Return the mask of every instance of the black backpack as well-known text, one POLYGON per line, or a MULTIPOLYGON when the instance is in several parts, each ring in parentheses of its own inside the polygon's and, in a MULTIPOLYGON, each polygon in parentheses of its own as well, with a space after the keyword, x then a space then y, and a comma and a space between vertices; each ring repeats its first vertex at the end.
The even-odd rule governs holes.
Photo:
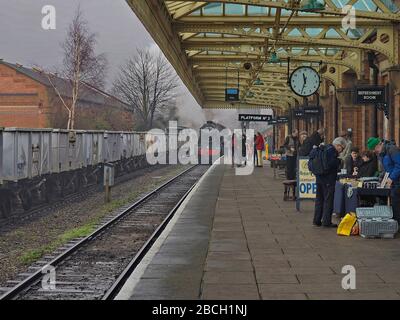
POLYGON ((310 154, 309 157, 308 167, 311 172, 315 175, 325 175, 329 173, 328 158, 328 147, 326 146, 320 146, 313 149, 310 154))

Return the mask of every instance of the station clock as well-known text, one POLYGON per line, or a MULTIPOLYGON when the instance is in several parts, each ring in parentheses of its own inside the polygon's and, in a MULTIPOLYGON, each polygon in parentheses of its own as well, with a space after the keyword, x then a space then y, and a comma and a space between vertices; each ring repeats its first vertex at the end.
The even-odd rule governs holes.
POLYGON ((289 83, 292 90, 296 95, 303 97, 307 97, 312 95, 316 93, 319 89, 321 81, 319 73, 314 69, 310 67, 304 66, 298 68, 293 71, 289 79, 289 83))

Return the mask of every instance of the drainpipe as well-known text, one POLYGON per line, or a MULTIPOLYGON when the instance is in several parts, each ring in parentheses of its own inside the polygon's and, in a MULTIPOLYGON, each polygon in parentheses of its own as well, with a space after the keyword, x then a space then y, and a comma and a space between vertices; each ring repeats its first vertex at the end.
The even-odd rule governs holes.
MULTIPOLYGON (((339 136, 339 125, 338 121, 339 117, 339 102, 337 97, 335 93, 334 98, 334 138, 339 136)), ((337 89, 335 85, 335 92, 336 90, 337 89)))
MULTIPOLYGON (((374 52, 370 51, 368 53, 368 60, 369 66, 373 71, 373 85, 378 85, 378 82, 379 68, 375 63, 375 56, 374 52)), ((372 113, 372 121, 371 125, 372 129, 372 134, 374 137, 378 137, 378 111, 376 106, 374 105, 372 113)))

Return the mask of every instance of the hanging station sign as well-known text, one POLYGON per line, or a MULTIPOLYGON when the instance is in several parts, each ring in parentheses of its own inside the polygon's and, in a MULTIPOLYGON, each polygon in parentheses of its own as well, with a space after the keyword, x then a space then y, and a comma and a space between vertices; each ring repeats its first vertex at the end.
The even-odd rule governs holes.
POLYGON ((270 125, 277 125, 289 123, 289 117, 285 116, 278 116, 277 118, 269 120, 268 123, 270 125))
POLYGON ((237 88, 229 88, 225 89, 225 101, 229 102, 234 101, 239 101, 239 89, 237 88))
POLYGON ((303 118, 304 116, 304 110, 302 109, 297 109, 293 110, 293 116, 296 118, 303 118))
POLYGON ((303 108, 305 117, 306 116, 321 116, 322 112, 322 108, 317 106, 307 106, 303 108))
POLYGON ((239 121, 243 121, 262 122, 267 122, 271 120, 272 120, 272 116, 270 115, 250 114, 239 114, 239 121))
POLYGON ((364 104, 382 104, 386 103, 386 87, 384 86, 357 86, 355 89, 355 99, 354 103, 363 105, 364 104))
POLYGON ((289 122, 289 117, 285 116, 281 116, 277 117, 277 120, 278 124, 284 124, 289 122))

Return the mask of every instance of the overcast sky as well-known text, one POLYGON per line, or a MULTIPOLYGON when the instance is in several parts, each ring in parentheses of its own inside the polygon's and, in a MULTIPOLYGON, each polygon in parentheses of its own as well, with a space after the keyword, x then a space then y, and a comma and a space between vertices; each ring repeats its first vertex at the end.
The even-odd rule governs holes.
MULTIPOLYGON (((65 37, 67 29, 79 4, 92 32, 98 34, 98 44, 97 49, 98 53, 105 53, 109 62, 108 83, 112 82, 118 72, 118 67, 122 65, 127 58, 135 52, 136 48, 155 47, 156 45, 141 23, 124 0, 0 0, 0 58, 13 63, 17 62, 29 67, 33 65, 41 66, 49 69, 58 66, 62 61, 62 53, 60 46, 65 37), (42 25, 42 8, 46 5, 53 5, 56 10, 56 30, 43 30, 42 25)), ((203 112, 185 87, 179 92, 179 101, 183 101, 180 107, 180 115, 187 120, 193 119, 199 124, 207 120, 217 120, 226 124, 231 123, 236 117, 236 111, 227 111, 203 112)))

